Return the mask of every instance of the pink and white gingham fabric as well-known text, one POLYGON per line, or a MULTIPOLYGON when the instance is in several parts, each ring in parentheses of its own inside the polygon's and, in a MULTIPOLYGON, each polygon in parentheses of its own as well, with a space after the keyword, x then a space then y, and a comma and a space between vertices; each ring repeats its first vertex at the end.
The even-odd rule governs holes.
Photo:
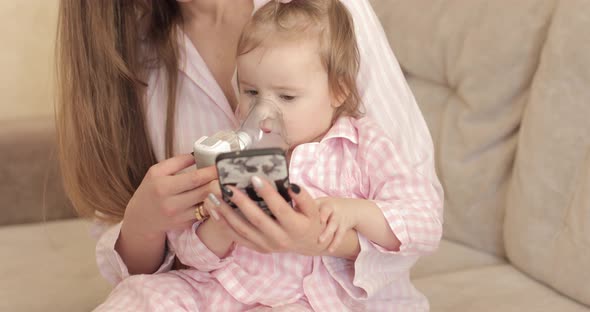
MULTIPOLYGON (((103 276, 117 286, 104 304, 97 311, 263 311, 271 309, 275 311, 418 311, 427 310, 427 300, 409 283, 409 270, 418 257, 435 249, 440 238, 443 192, 434 170, 433 147, 427 127, 403 76, 380 25, 367 0, 342 0, 353 15, 362 63, 357 82, 367 114, 379 127, 366 118, 358 120, 340 119, 321 143, 302 144, 293 155, 290 171, 292 181, 302 185, 315 196, 341 196, 373 199, 379 205, 393 230, 403 243, 400 252, 389 252, 360 236, 361 252, 355 262, 331 257, 306 257, 290 254, 262 255, 238 246, 228 258, 219 259, 200 242, 193 228, 181 233, 169 233, 171 248, 156 274, 131 276, 114 247, 119 235, 121 223, 103 230, 96 247, 98 266, 103 276), (169 272, 176 252, 184 262, 197 269, 169 272)), ((179 88, 176 121, 175 153, 190 153, 194 141, 201 136, 237 126, 237 121, 223 93, 197 51, 187 37, 180 38, 184 45, 183 66, 179 72, 179 88)), ((166 109, 166 87, 158 70, 150 74, 146 106, 149 134, 158 160, 164 160, 164 136, 166 109)), ((255 6, 259 7, 270 0, 255 0, 255 6)))

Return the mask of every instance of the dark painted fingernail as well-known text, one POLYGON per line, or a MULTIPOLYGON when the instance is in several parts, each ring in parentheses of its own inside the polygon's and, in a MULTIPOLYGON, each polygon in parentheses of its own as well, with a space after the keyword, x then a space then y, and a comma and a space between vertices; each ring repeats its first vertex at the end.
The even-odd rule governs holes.
POLYGON ((228 187, 224 186, 222 187, 222 191, 227 197, 231 198, 233 195, 233 193, 228 187))
POLYGON ((301 190, 299 186, 296 184, 292 183, 290 186, 292 192, 296 194, 299 194, 301 190))

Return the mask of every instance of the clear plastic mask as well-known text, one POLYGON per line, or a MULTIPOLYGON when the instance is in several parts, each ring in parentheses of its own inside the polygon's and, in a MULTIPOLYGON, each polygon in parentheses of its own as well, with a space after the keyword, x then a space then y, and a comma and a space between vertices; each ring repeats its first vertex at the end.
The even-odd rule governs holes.
POLYGON ((242 119, 240 127, 237 132, 243 134, 239 136, 241 139, 250 140, 250 142, 244 141, 243 144, 246 149, 278 147, 278 148, 287 149, 289 145, 288 138, 283 118, 282 112, 278 105, 273 101, 267 98, 259 97, 255 97, 252 101, 247 112, 245 112, 245 118, 242 119))

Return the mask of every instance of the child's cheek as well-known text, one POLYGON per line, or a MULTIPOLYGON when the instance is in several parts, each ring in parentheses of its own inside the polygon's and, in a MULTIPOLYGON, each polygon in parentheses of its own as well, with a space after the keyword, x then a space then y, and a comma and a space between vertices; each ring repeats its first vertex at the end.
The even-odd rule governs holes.
POLYGON ((291 143, 296 140, 297 136, 301 131, 297 126, 292 120, 284 120, 284 124, 283 125, 285 132, 283 135, 287 138, 289 143, 291 143))
POLYGON ((240 96, 239 102, 238 104, 235 112, 236 116, 239 120, 243 120, 247 117, 246 115, 247 113, 250 109, 247 99, 242 96, 241 98, 240 96))

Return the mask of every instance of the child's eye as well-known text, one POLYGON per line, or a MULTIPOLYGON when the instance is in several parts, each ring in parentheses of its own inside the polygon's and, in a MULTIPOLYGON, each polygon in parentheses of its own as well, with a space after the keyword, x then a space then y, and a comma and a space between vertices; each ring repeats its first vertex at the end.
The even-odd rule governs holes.
POLYGON ((244 93, 251 96, 256 96, 258 95, 258 91, 254 90, 244 90, 244 93))
POLYGON ((285 95, 280 95, 280 98, 285 101, 293 101, 295 98, 295 96, 285 95))

